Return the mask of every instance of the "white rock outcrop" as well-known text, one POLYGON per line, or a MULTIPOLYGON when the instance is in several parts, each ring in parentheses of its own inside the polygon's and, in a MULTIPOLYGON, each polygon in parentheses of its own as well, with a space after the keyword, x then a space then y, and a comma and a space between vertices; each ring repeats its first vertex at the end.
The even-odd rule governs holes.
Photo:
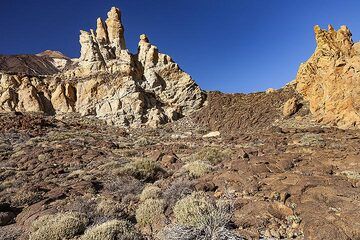
POLYGON ((84 116, 91 116, 106 120, 110 124, 135 127, 143 125, 148 125, 153 127, 176 120, 201 108, 206 98, 205 94, 188 74, 181 70, 179 66, 168 55, 160 53, 157 47, 150 43, 147 35, 141 35, 137 54, 130 53, 126 46, 124 36, 124 29, 121 19, 121 11, 114 7, 109 11, 107 20, 97 19, 97 30, 80 31, 81 54, 79 58, 63 66, 60 73, 44 76, 35 76, 30 79, 26 76, 6 73, 0 73, 0 111, 20 111, 43 112, 50 114, 78 113, 84 116))

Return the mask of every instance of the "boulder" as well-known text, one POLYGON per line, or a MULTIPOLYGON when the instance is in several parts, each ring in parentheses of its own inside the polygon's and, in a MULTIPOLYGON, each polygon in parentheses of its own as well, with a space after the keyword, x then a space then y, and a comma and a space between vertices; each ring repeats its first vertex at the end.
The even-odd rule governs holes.
POLYGON ((297 99, 298 98, 294 97, 285 102, 283 109, 283 115, 286 117, 288 117, 296 113, 298 109, 298 104, 297 99))

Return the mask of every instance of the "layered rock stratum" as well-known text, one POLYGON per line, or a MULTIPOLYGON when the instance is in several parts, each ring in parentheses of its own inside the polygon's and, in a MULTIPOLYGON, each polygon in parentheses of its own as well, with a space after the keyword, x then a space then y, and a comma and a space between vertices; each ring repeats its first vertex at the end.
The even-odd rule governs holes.
POLYGON ((201 108, 206 98, 205 94, 188 74, 181 70, 171 57, 158 51, 158 48, 151 43, 146 35, 141 35, 137 54, 130 53, 126 46, 124 35, 124 27, 121 20, 121 11, 114 7, 109 11, 107 20, 97 19, 97 30, 81 31, 80 35, 81 55, 79 59, 69 59, 58 52, 46 51, 35 56, 6 56, 0 57, 1 62, 0 111, 41 112, 48 114, 78 113, 84 116, 93 116, 105 120, 109 123, 122 126, 136 126, 147 125, 155 127, 161 124, 176 120, 201 108))

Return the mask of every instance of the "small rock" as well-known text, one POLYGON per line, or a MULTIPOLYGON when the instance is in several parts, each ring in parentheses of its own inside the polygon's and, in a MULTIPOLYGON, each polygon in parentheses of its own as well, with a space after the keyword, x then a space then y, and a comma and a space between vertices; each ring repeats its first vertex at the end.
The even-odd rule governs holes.
POLYGON ((213 131, 215 132, 210 132, 202 136, 203 138, 207 138, 218 137, 222 134, 218 131, 213 131))
POLYGON ((266 94, 270 94, 271 93, 276 92, 276 90, 272 88, 268 88, 265 92, 266 94))
POLYGON ((293 215, 293 210, 285 205, 281 203, 277 202, 275 202, 275 203, 269 206, 268 211, 270 214, 279 219, 283 219, 284 220, 289 216, 293 215))
POLYGON ((12 212, 0 212, 0 226, 4 226, 10 224, 13 220, 15 218, 15 214, 12 212))

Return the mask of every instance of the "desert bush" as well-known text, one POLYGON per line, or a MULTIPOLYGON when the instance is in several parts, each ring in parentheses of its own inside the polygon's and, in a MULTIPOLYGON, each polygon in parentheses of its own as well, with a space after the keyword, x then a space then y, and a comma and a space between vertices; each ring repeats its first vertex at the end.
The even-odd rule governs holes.
POLYGON ((82 215, 74 213, 60 213, 53 215, 46 215, 39 218, 32 223, 30 234, 30 240, 57 240, 70 239, 80 234, 84 231, 88 221, 87 218, 82 215))
POLYGON ((227 228, 233 213, 233 208, 231 202, 227 200, 218 200, 216 201, 207 196, 205 192, 193 192, 192 194, 178 201, 173 209, 174 215, 177 223, 169 226, 161 232, 162 236, 161 239, 175 240, 186 239, 218 239, 229 239, 241 239, 233 233, 227 228), (183 235, 189 237, 183 239, 183 235))
POLYGON ((155 221, 160 219, 163 217, 164 207, 164 201, 160 199, 148 199, 139 205, 136 211, 136 219, 140 226, 145 226, 149 225, 151 226, 155 221))
POLYGON ((243 238, 237 235, 228 229, 224 228, 217 229, 217 231, 212 234, 209 234, 209 232, 203 229, 191 227, 187 227, 174 224, 176 225, 171 225, 167 226, 157 235, 157 239, 160 240, 243 240, 243 238))
POLYGON ((201 161, 192 161, 194 162, 190 162, 184 165, 183 168, 187 173, 188 171, 189 176, 193 178, 198 178, 203 176, 209 173, 213 170, 213 167, 209 164, 205 162, 201 161))
POLYGON ((121 176, 119 177, 110 179, 104 183, 104 191, 107 191, 112 193, 120 198, 122 198, 128 194, 132 194, 137 195, 141 193, 143 187, 143 183, 138 179, 132 176, 121 176))
POLYGON ((124 174, 124 173, 133 176, 138 179, 145 180, 155 180, 158 173, 161 173, 165 171, 154 161, 147 159, 140 159, 128 163, 122 168, 120 172, 124 174))
POLYGON ((189 160, 194 161, 203 161, 211 163, 213 165, 215 165, 221 162, 230 156, 230 151, 228 150, 223 150, 218 148, 212 147, 207 147, 196 153, 192 155, 191 155, 189 160))
POLYGON ((141 239, 139 234, 135 231, 134 232, 134 228, 129 222, 120 220, 112 220, 95 226, 87 230, 84 235, 80 237, 80 240, 134 240, 141 239))
POLYGON ((162 190, 158 187, 154 185, 147 185, 143 190, 141 194, 140 195, 140 201, 144 201, 148 199, 157 199, 161 196, 161 192, 162 190))
POLYGON ((100 215, 106 216, 109 217, 119 217, 123 215, 122 213, 125 206, 119 202, 109 199, 104 199, 100 201, 96 208, 96 212, 100 215))
POLYGON ((194 184, 195 184, 194 180, 178 179, 173 182, 169 187, 165 189, 162 195, 166 203, 168 208, 172 210, 178 200, 183 198, 186 196, 191 194, 194 190, 194 184))

